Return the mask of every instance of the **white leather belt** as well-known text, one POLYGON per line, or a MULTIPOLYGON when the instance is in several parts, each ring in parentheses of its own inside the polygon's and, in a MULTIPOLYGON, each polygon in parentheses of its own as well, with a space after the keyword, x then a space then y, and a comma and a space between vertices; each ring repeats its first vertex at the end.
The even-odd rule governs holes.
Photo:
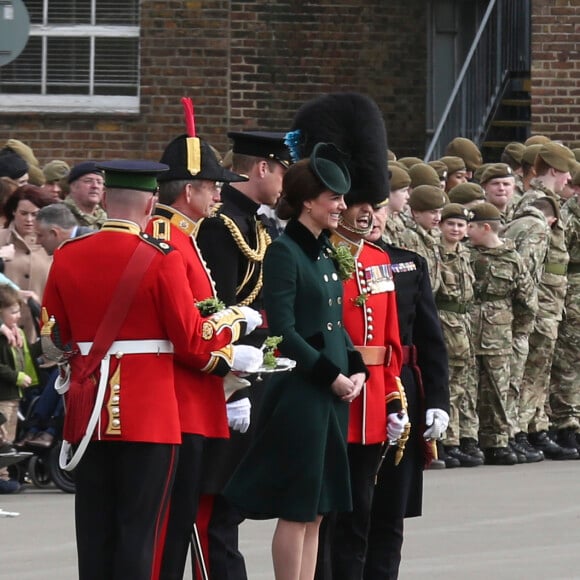
MULTIPOLYGON (((175 351, 173 345, 169 340, 161 339, 146 339, 140 340, 114 341, 111 345, 106 354, 111 355, 140 354, 171 354, 175 351)), ((93 342, 78 342, 77 344, 82 355, 86 356, 89 352, 93 342)))

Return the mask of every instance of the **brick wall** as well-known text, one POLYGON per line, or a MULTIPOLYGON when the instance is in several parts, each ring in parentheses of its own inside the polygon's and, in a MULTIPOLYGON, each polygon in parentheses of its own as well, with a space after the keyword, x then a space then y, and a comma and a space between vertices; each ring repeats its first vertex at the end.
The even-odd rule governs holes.
POLYGON ((545 134, 554 139, 558 139, 572 147, 580 147, 580 6, 577 0, 533 0, 532 17, 532 126, 534 134, 545 134))
POLYGON ((301 0, 148 0, 141 5, 141 112, 137 115, 86 115, 0 114, 0 139, 17 138, 29 144, 42 164, 56 157, 74 163, 87 158, 129 157, 157 159, 169 140, 184 131, 180 98, 188 95, 194 100, 198 133, 224 151, 228 147, 227 130, 257 128, 282 131, 287 128, 296 109, 306 100, 325 92, 339 90, 355 90, 369 94, 377 101, 384 114, 389 134, 389 146, 401 156, 416 153, 424 145, 426 88, 426 0, 336 0, 332 2, 305 2, 301 0))

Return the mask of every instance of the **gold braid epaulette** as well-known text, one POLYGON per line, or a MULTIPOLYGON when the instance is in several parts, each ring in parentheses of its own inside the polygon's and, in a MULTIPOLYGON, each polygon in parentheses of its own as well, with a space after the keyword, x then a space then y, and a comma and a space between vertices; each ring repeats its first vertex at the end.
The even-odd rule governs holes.
MULTIPOLYGON (((233 220, 224 214, 217 214, 215 217, 221 218, 241 252, 250 262, 254 262, 260 265, 259 275, 256 285, 250 294, 243 300, 236 304, 239 306, 247 306, 254 302, 262 288, 263 280, 261 264, 263 260, 267 247, 271 243, 271 239, 262 222, 258 219, 256 228, 257 238, 257 247, 255 251, 250 247, 244 238, 240 230, 233 220)), ((248 283, 254 265, 249 263, 245 278, 237 289, 238 293, 248 283)))

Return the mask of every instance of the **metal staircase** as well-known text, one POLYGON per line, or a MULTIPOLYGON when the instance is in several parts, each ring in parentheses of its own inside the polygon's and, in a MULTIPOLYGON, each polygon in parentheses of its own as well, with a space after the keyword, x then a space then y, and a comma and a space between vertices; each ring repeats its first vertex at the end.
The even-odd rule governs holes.
POLYGON ((512 141, 524 141, 530 133, 530 0, 490 0, 449 98, 426 149, 425 161, 441 157, 447 144, 455 137, 467 137, 481 147, 485 162, 497 160, 506 144, 512 141))

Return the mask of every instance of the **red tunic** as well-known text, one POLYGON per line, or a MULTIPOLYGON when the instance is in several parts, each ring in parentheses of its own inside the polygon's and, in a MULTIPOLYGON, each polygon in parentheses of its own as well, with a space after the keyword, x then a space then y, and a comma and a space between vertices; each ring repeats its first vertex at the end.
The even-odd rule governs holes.
POLYGON ((334 233, 332 240, 334 245, 347 244, 356 260, 356 270, 352 278, 344 282, 343 319, 345 327, 352 340, 355 347, 386 347, 384 364, 367 364, 370 375, 360 396, 351 403, 348 430, 348 443, 368 444, 382 443, 386 438, 386 398, 389 394, 398 392, 397 379, 400 374, 402 359, 402 350, 399 334, 396 299, 388 254, 380 248, 366 241, 356 244, 334 233), (366 297, 364 303, 362 297, 366 297))
MULTIPOLYGON (((196 434, 214 438, 228 438, 229 436, 222 377, 200 371, 212 364, 208 356, 197 357, 196 366, 185 365, 176 352, 175 371, 175 386, 181 423, 182 433, 196 434)), ((148 233, 167 242, 182 255, 187 275, 194 300, 199 301, 216 296, 214 283, 194 239, 195 223, 178 211, 166 205, 158 204, 154 215, 147 228, 148 233)))
MULTIPOLYGON (((180 253, 163 248, 159 242, 144 241, 136 224, 122 220, 108 220, 99 233, 69 241, 55 253, 44 296, 43 304, 49 314, 55 317, 63 344, 92 341, 130 257, 138 244, 151 243, 157 246, 158 251, 143 278, 116 339, 134 341, 146 340, 170 340, 177 350, 197 356, 223 347, 232 340, 232 329, 217 330, 199 314, 193 299, 180 253)), ((181 429, 174 386, 174 367, 173 354, 126 354, 118 358, 112 356, 108 383, 99 423, 93 437, 97 439, 176 444, 181 442, 181 429), (112 422, 113 413, 117 420, 112 422)), ((75 411, 69 408, 64 420, 75 411)))

